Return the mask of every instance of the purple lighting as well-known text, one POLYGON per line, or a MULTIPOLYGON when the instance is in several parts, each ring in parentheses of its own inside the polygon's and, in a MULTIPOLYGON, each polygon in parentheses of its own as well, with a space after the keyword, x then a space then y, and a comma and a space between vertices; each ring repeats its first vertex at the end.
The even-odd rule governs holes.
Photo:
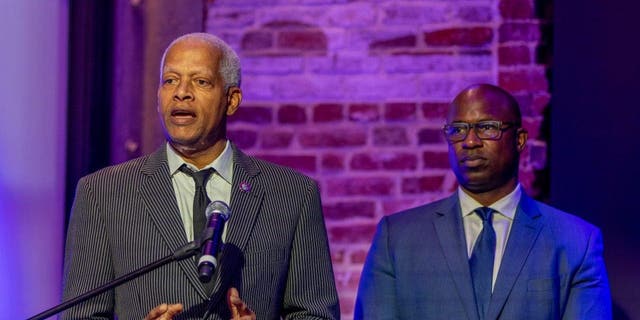
POLYGON ((13 2, 0 11, 0 22, 3 32, 3 49, 0 54, 0 69, 4 71, 0 88, 4 100, 1 104, 0 165, 0 307, 3 319, 23 319, 34 315, 58 303, 60 299, 62 268, 64 220, 64 184, 65 148, 67 29, 68 4, 66 0, 48 1, 27 0, 13 2))

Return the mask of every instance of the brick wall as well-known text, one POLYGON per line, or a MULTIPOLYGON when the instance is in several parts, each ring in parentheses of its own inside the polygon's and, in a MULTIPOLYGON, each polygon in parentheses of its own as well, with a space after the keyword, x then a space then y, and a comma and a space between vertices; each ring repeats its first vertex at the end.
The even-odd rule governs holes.
POLYGON ((297 0, 217 0, 208 2, 206 30, 222 37, 236 49, 242 60, 244 101, 238 113, 231 119, 229 127, 231 139, 249 153, 299 170, 315 178, 320 183, 342 312, 345 319, 351 318, 360 273, 377 221, 384 215, 447 196, 456 186, 455 178, 449 170, 446 144, 441 134, 447 104, 460 89, 478 82, 497 83, 513 93, 521 103, 526 127, 530 134, 529 146, 521 162, 521 179, 526 190, 535 195, 540 192, 534 183, 535 172, 546 168, 546 143, 539 134, 545 108, 549 99, 546 62, 540 60, 540 48, 544 47, 541 29, 544 25, 532 0, 397 1, 297 0))

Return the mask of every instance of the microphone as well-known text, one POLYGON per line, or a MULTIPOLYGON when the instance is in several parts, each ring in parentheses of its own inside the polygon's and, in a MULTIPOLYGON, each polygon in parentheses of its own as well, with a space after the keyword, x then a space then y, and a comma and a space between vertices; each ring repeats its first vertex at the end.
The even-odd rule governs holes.
POLYGON ((218 264, 216 256, 220 248, 221 238, 224 228, 225 223, 231 215, 231 211, 228 205, 222 201, 213 201, 206 207, 205 211, 208 221, 207 225, 201 236, 200 243, 202 251, 201 252, 201 256, 198 262, 198 269, 199 279, 202 283, 206 283, 210 282, 214 271, 218 264))

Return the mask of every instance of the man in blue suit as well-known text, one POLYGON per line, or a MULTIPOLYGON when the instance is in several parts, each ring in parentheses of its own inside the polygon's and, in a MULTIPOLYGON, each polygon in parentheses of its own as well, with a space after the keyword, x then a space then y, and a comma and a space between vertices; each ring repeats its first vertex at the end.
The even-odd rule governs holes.
POLYGON ((451 103, 444 131, 449 147, 449 161, 459 183, 458 192, 447 198, 383 218, 379 224, 362 273, 356 302, 355 319, 611 319, 611 301, 608 281, 602 254, 603 244, 599 229, 579 218, 536 201, 526 195, 518 181, 519 156, 526 146, 527 132, 521 125, 521 115, 517 101, 506 91, 493 85, 481 84, 464 89, 451 103))

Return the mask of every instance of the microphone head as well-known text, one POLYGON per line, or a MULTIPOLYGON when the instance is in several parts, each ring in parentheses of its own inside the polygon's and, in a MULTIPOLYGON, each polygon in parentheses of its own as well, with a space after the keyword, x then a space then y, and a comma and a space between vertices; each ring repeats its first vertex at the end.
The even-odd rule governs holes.
POLYGON ((205 210, 205 213, 208 220, 213 214, 219 214, 222 219, 226 221, 230 217, 231 213, 231 211, 229 207, 225 202, 218 200, 217 200, 208 204, 208 205, 205 210))

